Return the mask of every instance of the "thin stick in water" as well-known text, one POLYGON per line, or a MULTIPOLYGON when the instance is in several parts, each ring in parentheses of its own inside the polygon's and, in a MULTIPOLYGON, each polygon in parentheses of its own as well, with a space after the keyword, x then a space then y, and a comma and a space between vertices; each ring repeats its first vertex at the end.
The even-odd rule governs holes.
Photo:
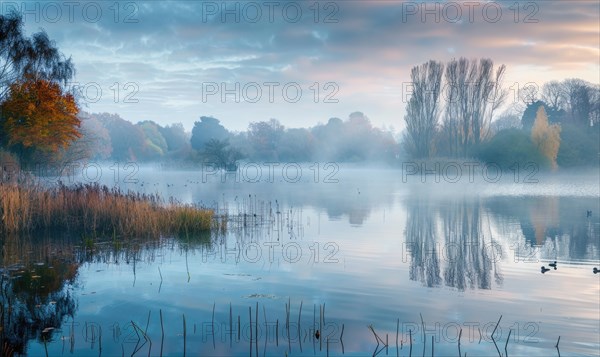
POLYGON ((164 329, 163 320, 162 309, 159 310, 159 311, 161 327, 161 345, 160 356, 162 357, 163 352, 164 334, 164 329))
POLYGON ((342 329, 340 337, 340 341, 342 349, 342 354, 344 354, 345 353, 344 348, 343 338, 344 328, 344 324, 342 324, 342 329))
POLYGON ((186 334, 187 336, 186 323, 185 314, 183 314, 183 335, 184 345, 183 356, 185 357, 186 355, 186 334))
POLYGON ((423 357, 425 356, 426 345, 426 341, 425 326, 423 318, 421 313, 420 312, 420 316, 422 324, 422 331, 423 345, 423 357))
POLYGON ((512 330, 513 329, 509 329, 509 332, 508 337, 505 344, 505 356, 508 357, 507 346, 509 342, 512 330))
POLYGON ((461 356, 461 340, 462 332, 462 328, 461 328, 459 333, 458 344, 458 353, 459 357, 461 356))
POLYGON ((211 324, 211 328, 213 343, 213 349, 215 349, 216 348, 215 343, 215 332, 214 325, 215 307, 216 303, 214 302, 213 301, 212 317, 211 324))
MULTIPOLYGON (((323 333, 322 329, 323 315, 323 310, 321 304, 320 306, 320 315, 319 326, 319 330, 321 334, 323 333)), ((320 351, 322 351, 322 337, 321 339, 320 337, 319 342, 320 351)))
POLYGON ((268 338, 268 323, 267 318, 265 305, 263 303, 263 309, 265 325, 265 343, 263 355, 264 357, 266 354, 266 350, 268 338))
POLYGON ((399 356, 399 347, 398 343, 399 333, 399 318, 397 319, 397 323, 396 340, 396 344, 397 356, 399 356))
POLYGON ((145 334, 147 334, 147 332, 149 324, 151 314, 151 310, 149 310, 147 321, 146 327, 144 331, 145 334))
POLYGON ((432 357, 434 356, 434 335, 431 336, 432 348, 432 357))
POLYGON ((502 315, 501 315, 492 333, 491 337, 493 338, 493 336, 502 318, 502 315))
POLYGON ((258 306, 258 302, 256 302, 255 317, 255 332, 256 344, 255 342, 256 356, 258 357, 258 344, 259 340, 258 331, 258 310, 259 312, 258 306))
POLYGON ((498 347, 494 337, 495 332, 502 318, 502 315, 501 315, 491 335, 492 340, 497 351, 499 355, 499 357, 502 357, 502 355, 498 347))
POLYGON ((410 344, 409 357, 412 356, 412 330, 409 329, 409 340, 410 344))
POLYGON ((249 310, 250 332, 250 356, 252 356, 252 334, 253 336, 252 327, 252 321, 251 306, 249 306, 249 310))
POLYGON ((298 325, 297 332, 298 336, 300 351, 301 353, 302 351, 302 346, 301 327, 300 328, 301 321, 301 317, 303 302, 303 300, 301 300, 300 309, 299 307, 298 325))

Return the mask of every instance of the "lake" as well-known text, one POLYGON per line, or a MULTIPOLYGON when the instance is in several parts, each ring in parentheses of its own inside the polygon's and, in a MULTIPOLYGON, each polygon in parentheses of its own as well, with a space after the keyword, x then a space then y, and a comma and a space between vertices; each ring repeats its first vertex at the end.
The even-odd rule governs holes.
POLYGON ((542 174, 524 169, 506 173, 476 171, 472 175, 449 168, 441 175, 405 166, 405 174, 398 168, 370 168, 323 163, 310 165, 282 165, 244 164, 236 174, 202 170, 176 170, 153 166, 95 166, 62 181, 101 183, 212 208, 229 218, 227 233, 196 237, 165 237, 159 241, 144 240, 93 242, 69 237, 30 237, 4 242, 2 258, 2 334, 27 355, 127 356, 237 356, 329 355, 454 356, 458 354, 473 356, 518 356, 595 356, 600 348, 600 274, 593 274, 593 267, 600 267, 600 178, 598 170, 573 173, 542 174), (551 269, 542 274, 541 266, 551 269))

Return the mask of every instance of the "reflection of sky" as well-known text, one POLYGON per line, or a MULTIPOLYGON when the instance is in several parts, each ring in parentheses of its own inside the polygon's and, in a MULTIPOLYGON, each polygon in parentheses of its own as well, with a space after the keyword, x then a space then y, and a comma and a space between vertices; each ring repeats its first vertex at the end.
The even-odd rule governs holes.
MULTIPOLYGON (((428 355, 432 333, 448 337, 435 342, 435 353, 454 353, 457 347, 455 325, 463 328, 462 351, 472 355, 496 355, 494 345, 485 339, 479 344, 478 325, 488 336, 501 315, 499 346, 503 349, 509 329, 513 329, 508 347, 510 355, 554 355, 556 339, 561 336, 561 354, 589 355, 598 350, 598 276, 591 273, 593 264, 598 265, 598 203, 593 188, 589 197, 528 197, 516 196, 468 198, 465 202, 460 196, 437 198, 418 184, 418 190, 394 180, 393 171, 333 185, 313 187, 311 183, 297 184, 292 191, 282 184, 266 186, 234 185, 223 196, 233 210, 235 196, 246 197, 250 192, 267 201, 277 199, 283 211, 293 205, 301 214, 293 223, 300 233, 290 240, 284 219, 279 244, 274 249, 276 260, 270 263, 266 242, 276 242, 278 234, 272 230, 255 231, 252 235, 232 235, 227 238, 229 250, 237 239, 246 244, 257 243, 261 248, 262 257, 255 264, 243 259, 234 264, 232 251, 227 251, 226 262, 199 249, 190 249, 187 253, 188 280, 185 249, 170 241, 159 248, 140 251, 133 275, 133 263, 86 263, 80 270, 82 286, 76 322, 94 321, 103 325, 103 354, 121 353, 121 344, 111 339, 110 325, 118 322, 123 330, 131 319, 144 328, 151 310, 148 332, 153 342, 152 352, 157 354, 160 342, 159 309, 162 309, 166 332, 164 355, 180 355, 182 350, 182 313, 187 317, 188 351, 205 355, 248 354, 248 341, 233 343, 233 352, 228 348, 229 341, 218 342, 214 351, 211 338, 202 343, 202 322, 211 322, 212 306, 216 303, 215 320, 228 326, 230 302, 236 322, 239 314, 243 325, 248 322, 248 306, 252 307, 253 321, 257 300, 259 304, 259 322, 264 323, 264 305, 269 322, 278 319, 280 328, 285 325, 285 304, 291 299, 291 319, 295 322, 302 302, 302 324, 307 329, 312 322, 315 303, 318 318, 319 304, 325 304, 326 322, 344 324, 344 349, 348 355, 371 354, 377 344, 366 326, 372 323, 379 336, 387 334, 394 354, 397 318, 400 322, 400 338, 407 341, 408 329, 413 329, 413 354, 420 355, 422 346, 420 313, 428 327, 428 355), (440 261, 442 283, 434 288, 408 278, 412 256, 406 249, 407 220, 416 207, 424 204, 429 209, 422 211, 435 226, 436 240, 443 245, 444 212, 463 212, 452 207, 465 204, 469 215, 479 206, 479 234, 487 243, 491 238, 502 247, 502 259, 494 264, 504 279, 499 283, 492 278, 491 290, 467 288, 463 291, 445 284, 443 272, 449 262, 442 257, 440 261), (528 253, 535 261, 515 260, 514 245, 531 247, 520 228, 533 218, 530 210, 552 204, 556 209, 554 220, 544 221, 535 228, 562 234, 546 237, 543 247, 535 247, 528 253), (282 257, 282 245, 296 242, 301 247, 302 257, 298 263, 288 263, 282 257), (579 249, 563 231, 585 226, 586 222, 592 227, 591 235, 575 229, 579 240, 586 239, 586 250, 579 249), (334 256, 339 262, 326 264, 326 243, 335 243, 339 249, 334 256), (349 217, 357 207, 363 207, 367 213, 360 224, 353 224, 349 217), (559 268, 542 275, 539 267, 555 259, 559 261, 559 268), (586 208, 594 210, 594 218, 588 221, 585 215, 586 208), (318 242, 320 263, 312 262, 318 242), (340 212, 331 218, 326 212, 340 212), (163 278, 161 286, 158 266, 163 278)), ((204 192, 208 201, 220 199, 218 191, 180 188, 169 192, 184 200, 191 195, 196 203, 204 192)), ((267 355, 282 355, 288 346, 282 331, 278 347, 269 341, 267 355)), ((313 355, 312 341, 307 339, 300 354, 298 342, 292 343, 293 354, 313 355)), ((76 343, 78 354, 98 354, 79 336, 76 343)), ((167 173, 165 181, 177 186, 187 179, 183 173, 167 173)), ((50 354, 59 354, 61 341, 48 344, 50 354)), ((30 353, 43 352, 43 344, 32 343, 30 353)), ((330 350, 340 355, 342 346, 332 342, 330 350)), ((317 342, 316 355, 325 355, 325 343, 321 352, 317 342)), ((261 336, 259 353, 263 353, 265 339, 261 336)), ((126 353, 133 351, 133 345, 125 344, 126 353)), ((147 347, 138 353, 147 354, 147 347)))

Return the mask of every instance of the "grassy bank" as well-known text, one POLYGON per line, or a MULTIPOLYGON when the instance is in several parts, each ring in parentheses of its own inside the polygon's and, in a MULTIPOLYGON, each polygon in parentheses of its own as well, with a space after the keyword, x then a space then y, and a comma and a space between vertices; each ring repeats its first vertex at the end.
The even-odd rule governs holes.
POLYGON ((52 188, 45 188, 40 186, 7 184, 0 183, 0 232, 7 234, 56 232, 97 237, 104 236, 135 237, 158 237, 162 235, 190 235, 204 233, 214 228, 223 228, 224 223, 219 224, 215 223, 213 211, 182 204, 174 201, 164 202, 159 196, 128 192, 97 185, 80 185, 69 187, 62 185, 52 188))

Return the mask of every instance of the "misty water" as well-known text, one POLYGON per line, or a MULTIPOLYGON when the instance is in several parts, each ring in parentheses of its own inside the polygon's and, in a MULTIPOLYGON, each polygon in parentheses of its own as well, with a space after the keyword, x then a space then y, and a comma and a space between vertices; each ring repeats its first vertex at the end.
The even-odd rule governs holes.
POLYGON ((227 233, 196 237, 165 237, 159 241, 134 240, 128 243, 85 243, 81 238, 29 237, 17 243, 4 243, 2 258, 2 300, 12 304, 2 323, 4 332, 28 355, 114 356, 118 355, 211 356, 356 355, 445 356, 463 354, 474 356, 543 356, 558 355, 557 340, 561 355, 594 356, 600 348, 599 314, 600 274, 593 274, 593 267, 600 267, 600 179, 598 171, 546 174, 525 171, 505 173, 496 181, 477 173, 473 176, 403 175, 398 168, 359 168, 349 165, 319 164, 296 167, 267 169, 245 166, 241 176, 204 171, 164 169, 157 165, 118 169, 102 166, 102 175, 77 176, 73 182, 92 181, 208 207, 230 217, 227 233), (551 269, 542 274, 541 265, 551 269), (556 269, 548 265, 556 260, 556 269))

